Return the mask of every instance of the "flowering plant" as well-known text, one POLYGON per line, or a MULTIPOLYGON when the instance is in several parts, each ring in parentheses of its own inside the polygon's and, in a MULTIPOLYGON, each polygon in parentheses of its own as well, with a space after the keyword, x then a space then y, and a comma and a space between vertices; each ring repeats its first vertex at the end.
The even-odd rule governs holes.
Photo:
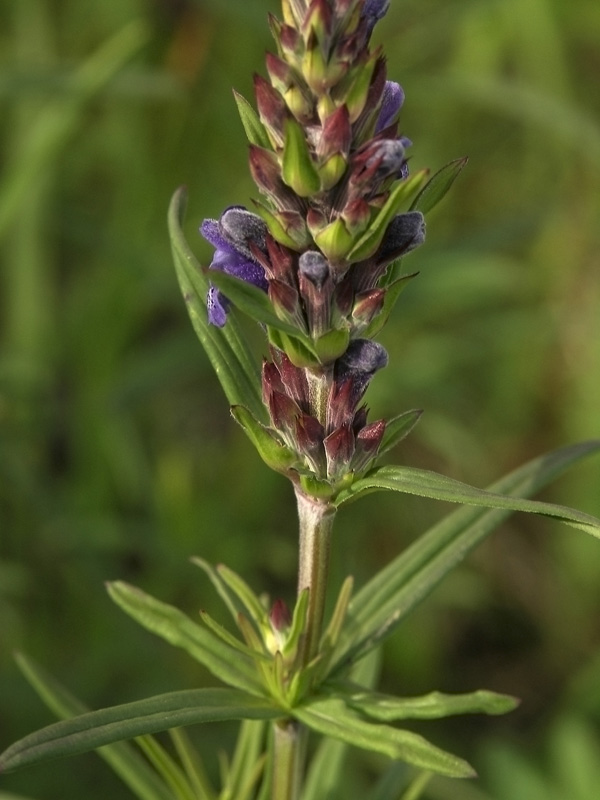
MULTIPOLYGON (((21 656, 23 670, 65 720, 14 743, 0 759, 5 770, 46 758, 98 748, 140 798, 271 798, 275 800, 314 800, 327 796, 347 745, 373 751, 417 768, 408 796, 416 798, 433 772, 456 778, 474 775, 471 765, 395 722, 470 713, 502 714, 516 706, 515 698, 483 690, 455 696, 434 692, 421 697, 394 697, 375 691, 374 652, 411 611, 505 517, 516 509, 551 517, 600 537, 600 521, 574 509, 526 499, 567 467, 600 448, 600 442, 583 443, 540 457, 483 490, 426 470, 381 464, 381 459, 414 428, 422 412, 405 410, 391 419, 370 421, 363 399, 372 379, 389 361, 384 347, 375 340, 415 272, 406 271, 402 259, 425 242, 425 215, 441 201, 467 162, 464 158, 450 162, 430 177, 426 170, 411 173, 407 152, 412 145, 398 124, 405 93, 387 77, 384 55, 370 44, 373 28, 389 8, 387 0, 282 0, 282 19, 270 18, 277 53, 266 55, 267 78, 254 77, 256 108, 237 93, 235 97, 249 144, 250 171, 262 198, 253 211, 236 204, 201 225, 201 233, 216 249, 208 271, 200 267, 182 235, 185 191, 175 193, 168 216, 176 270, 192 322, 226 394, 233 415, 268 466, 286 477, 294 488, 299 518, 299 565, 296 604, 290 611, 282 600, 265 601, 234 571, 196 559, 233 615, 237 636, 203 612, 199 621, 121 581, 108 585, 112 599, 139 623, 196 658, 227 687, 185 690, 88 713, 34 664, 21 656), (328 620, 325 616, 331 534, 337 510, 367 493, 384 490, 464 504, 432 528, 355 593, 351 576, 342 583, 328 620), (200 759, 181 728, 192 723, 242 719, 235 755, 224 769, 220 793, 210 784, 200 759), (260 369, 236 318, 239 309, 264 330, 266 356, 260 369), (309 732, 324 737, 308 768, 305 763, 309 732), (170 730, 178 762, 151 734, 170 730), (122 740, 135 738, 146 759, 122 740)), ((396 798, 407 778, 392 771, 376 798, 396 798)))

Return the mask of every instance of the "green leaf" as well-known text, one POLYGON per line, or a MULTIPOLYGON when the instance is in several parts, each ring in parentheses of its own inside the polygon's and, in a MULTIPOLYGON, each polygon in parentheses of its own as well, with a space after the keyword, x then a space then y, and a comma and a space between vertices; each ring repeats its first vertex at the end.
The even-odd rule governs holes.
POLYGON ((334 793, 339 788, 344 772, 345 762, 348 748, 347 744, 336 739, 327 738, 322 741, 310 762, 310 766, 302 793, 302 800, 323 800, 323 798, 336 797, 334 793))
POLYGON ((231 591, 226 583, 220 575, 216 568, 200 557, 195 556, 191 558, 191 562, 202 569, 208 577, 216 590, 232 615, 234 621, 236 621, 240 612, 244 611, 244 606, 240 603, 238 599, 231 591))
POLYGON ((273 328, 269 328, 268 333, 270 343, 287 354, 294 365, 301 368, 318 366, 320 363, 318 357, 313 349, 312 342, 308 337, 301 337, 299 335, 291 336, 284 332, 273 328))
POLYGON ((444 197, 468 161, 468 157, 464 157, 450 162, 443 167, 436 173, 432 177, 423 188, 413 202, 411 206, 410 210, 417 210, 425 214, 432 210, 444 197))
MULTIPOLYGON (((122 742, 117 744, 109 745, 99 749, 98 754, 113 770, 140 800, 174 800, 170 790, 148 765, 131 744, 122 742)), ((87 712, 89 709, 69 692, 51 675, 31 659, 19 652, 15 657, 16 662, 23 675, 49 709, 57 716, 64 719, 87 712)))
POLYGON ((267 701, 234 689, 215 688, 181 691, 164 694, 83 714, 74 718, 53 724, 25 737, 8 748, 0 757, 0 771, 7 771, 49 759, 86 752, 108 744, 176 727, 205 722, 246 719, 274 719, 282 715, 281 711, 267 701))
MULTIPOLYGON (((311 761, 302 795, 302 800, 322 800, 340 786, 349 747, 347 743, 331 738, 323 738, 320 743, 311 761)), ((378 679, 380 671, 380 658, 379 650, 375 649, 352 668, 351 678, 363 685, 370 686, 375 685, 378 679)), ((338 607, 345 605, 345 595, 349 594, 352 582, 350 575, 344 583, 336 605, 338 607)), ((335 611, 332 618, 337 615, 335 611)))
POLYGON ((203 346, 221 384, 230 405, 242 404, 249 408, 255 417, 261 421, 267 422, 267 412, 262 401, 259 367, 235 318, 235 314, 230 313, 224 329, 208 324, 206 305, 206 300, 209 284, 199 264, 187 243, 181 227, 184 216, 186 203, 186 190, 182 186, 174 195, 170 205, 168 219, 174 263, 181 290, 195 331, 203 346))
POLYGON ((321 364, 327 364, 332 363, 344 354, 348 347, 350 339, 350 333, 349 329, 332 329, 315 340, 313 342, 314 349, 321 364))
MULTIPOLYGON (((183 728, 174 728, 169 730, 169 734, 174 745, 178 757, 183 766, 189 782, 195 793, 195 797, 204 800, 218 800, 217 795, 207 775, 203 762, 183 728)), ((249 724, 244 721, 242 725, 249 724)))
MULTIPOLYGON (((410 611, 424 599, 451 570, 466 557, 468 553, 513 512, 505 508, 492 510, 466 507, 454 511, 427 532, 377 574, 356 594, 351 602, 332 670, 340 670, 369 651, 391 633, 410 611)), ((491 492, 514 498, 526 497, 534 494, 575 463, 600 450, 600 441, 593 441, 563 448, 535 459, 490 486, 491 492)))
POLYGON ((414 409, 405 412, 393 418, 387 422, 383 438, 378 453, 378 458, 393 448, 401 441, 409 435, 418 422, 422 414, 422 410, 414 409))
POLYGON ((253 796, 253 790, 264 769, 265 761, 265 756, 262 752, 265 744, 265 723, 261 721, 245 720, 240 725, 234 754, 221 797, 236 800, 246 800, 253 796))
POLYGON ((317 171, 311 157, 303 128, 295 119, 289 118, 285 121, 284 132, 285 136, 282 163, 282 179, 299 197, 309 197, 318 193, 321 188, 321 182, 317 171))
POLYGON ((231 414, 242 427, 257 450, 262 459, 270 468, 279 472, 283 472, 298 462, 298 456, 280 441, 274 432, 256 420, 248 409, 240 405, 231 407, 231 414))
POLYGON ((306 621, 309 598, 309 589, 307 587, 300 592, 294 608, 292 619, 282 651, 284 658, 292 654, 296 653, 300 639, 306 628, 306 621))
POLYGON ((266 223, 270 233, 276 241, 294 251, 302 251, 309 248, 312 241, 307 229, 301 232, 295 231, 297 239, 288 232, 295 229, 285 227, 280 218, 261 202, 254 200, 254 204, 258 213, 266 223))
POLYGON ((392 219, 399 211, 403 203, 419 188, 426 176, 426 171, 421 170, 408 178, 397 183, 390 193, 388 199, 370 225, 367 231, 350 251, 347 256, 348 261, 353 262, 360 261, 373 255, 379 246, 392 219))
POLYGON ((434 472, 410 467, 392 466, 383 466, 373 470, 363 478, 356 481, 347 489, 341 492, 336 501, 338 507, 359 495, 378 490, 389 490, 451 502, 494 508, 505 508, 514 511, 523 511, 551 517, 594 536, 600 539, 600 520, 588 514, 563 506, 543 502, 511 497, 479 489, 434 472))
POLYGON ((253 662, 250 658, 230 647, 212 633, 194 622, 179 609, 159 601, 137 588, 122 582, 108 583, 108 590, 111 597, 120 607, 141 625, 170 643, 185 650, 202 664, 218 678, 232 686, 260 695, 265 694, 262 685, 258 678, 253 662))
MULTIPOLYGON (((410 782, 407 767, 400 763, 393 763, 384 773, 373 788, 364 799, 367 800, 420 800, 427 785, 434 775, 428 771, 419 771, 410 782)), ((466 799, 461 791, 462 800, 466 799)))
POLYGON ((269 623, 268 613, 265 607, 259 598, 243 578, 224 564, 220 564, 217 568, 217 572, 232 592, 236 595, 243 605, 252 619, 256 622, 259 627, 263 626, 268 627, 269 623))
MULTIPOLYGON (((257 322, 262 323, 294 335, 299 333, 298 328, 281 320, 275 312, 267 294, 262 290, 250 283, 227 273, 215 269, 208 272, 209 280, 237 307, 257 322)), ((228 319, 224 329, 230 324, 228 319)))
POLYGON ((231 648, 244 654, 253 660, 270 662, 270 657, 263 653, 250 648, 217 622, 205 611, 201 609, 200 617, 208 629, 217 636, 231 648))
POLYGON ((419 735, 412 732, 366 721, 347 708, 341 699, 321 699, 312 701, 293 710, 294 716, 312 730, 366 750, 378 752, 397 760, 401 760, 420 768, 451 777, 472 777, 475 773, 468 763, 458 757, 438 748, 419 735))
POLYGON ((234 97, 236 102, 239 114, 247 137, 250 143, 266 149, 271 149, 271 143, 264 127, 257 113, 249 102, 239 93, 235 90, 233 90, 234 97))
POLYGON ((197 800, 197 796, 188 781, 185 773, 176 761, 156 739, 149 735, 137 736, 135 741, 157 772, 171 789, 175 798, 179 800, 197 800))
POLYGON ((437 691, 418 697, 406 698, 393 696, 371 691, 349 683, 343 684, 334 684, 338 696, 342 696, 348 706, 373 719, 384 722, 390 722, 406 719, 436 719, 453 715, 479 713, 494 715, 503 714, 515 709, 519 702, 517 698, 485 690, 480 690, 466 694, 445 694, 437 691))

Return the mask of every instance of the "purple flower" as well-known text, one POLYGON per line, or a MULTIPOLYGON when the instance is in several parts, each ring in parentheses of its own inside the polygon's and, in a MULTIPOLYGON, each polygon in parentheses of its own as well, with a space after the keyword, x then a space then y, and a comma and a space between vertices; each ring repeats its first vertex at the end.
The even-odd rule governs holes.
MULTIPOLYGON (((261 250, 265 250, 266 225, 262 219, 241 206, 231 206, 224 211, 219 220, 205 219, 200 228, 201 235, 212 244, 216 250, 209 268, 219 270, 252 284, 266 292, 268 285, 263 268, 258 262, 252 252, 253 245, 261 250)), ((208 320, 211 324, 221 327, 225 326, 229 301, 217 288, 211 285, 207 295, 208 320)))
POLYGON ((362 12, 362 17, 366 22, 369 36, 377 22, 385 16, 389 8, 390 0, 365 0, 362 12))
POLYGON ((392 123, 396 115, 402 106, 404 101, 404 92, 402 88, 398 83, 391 81, 386 81, 382 96, 382 101, 380 113, 376 124, 375 133, 378 133, 392 123))

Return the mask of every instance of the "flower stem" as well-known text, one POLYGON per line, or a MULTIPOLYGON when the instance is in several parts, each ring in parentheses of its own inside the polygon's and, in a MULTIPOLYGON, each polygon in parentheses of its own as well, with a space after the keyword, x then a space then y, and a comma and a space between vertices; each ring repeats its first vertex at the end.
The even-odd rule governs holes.
MULTIPOLYGON (((299 525, 299 561, 298 594, 308 587, 309 593, 306 626, 303 639, 300 644, 299 665, 306 666, 317 653, 323 620, 328 575, 331 533, 336 510, 330 505, 308 497, 297 490, 299 525)), ((299 800, 302 786, 302 776, 307 730, 292 719, 274 723, 272 800, 299 800)))
POLYGON ((272 800, 299 800, 301 791, 306 732, 300 724, 294 720, 287 720, 274 723, 273 740, 274 766, 271 796, 272 800))
POLYGON ((301 664, 305 665, 316 655, 320 637, 325 604, 329 563, 331 533, 336 510, 329 504, 316 500, 296 491, 299 520, 299 556, 298 595, 307 587, 309 592, 306 629, 302 646, 301 664))

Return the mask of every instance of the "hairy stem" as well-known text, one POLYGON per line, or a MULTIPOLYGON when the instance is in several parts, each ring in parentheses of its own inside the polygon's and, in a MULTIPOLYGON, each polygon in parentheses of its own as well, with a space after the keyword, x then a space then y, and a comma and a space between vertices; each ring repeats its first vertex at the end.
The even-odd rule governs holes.
POLYGON ((271 796, 272 800, 299 800, 301 792, 306 732, 300 724, 294 720, 276 721, 273 733, 274 767, 271 796))
MULTIPOLYGON (((299 523, 299 561, 298 594, 308 587, 309 594, 306 629, 300 645, 300 663, 305 666, 317 654, 323 619, 328 575, 331 532, 336 511, 332 506, 308 497, 297 491, 299 523)), ((300 800, 305 746, 307 731, 293 719, 274 723, 274 745, 272 800, 300 800)))
POLYGON ((317 652, 321 630, 325 604, 329 562, 331 532, 336 511, 332 506, 308 497, 296 491, 299 520, 299 557, 298 594, 308 587, 309 595, 306 630, 302 646, 302 662, 305 666, 317 652))

